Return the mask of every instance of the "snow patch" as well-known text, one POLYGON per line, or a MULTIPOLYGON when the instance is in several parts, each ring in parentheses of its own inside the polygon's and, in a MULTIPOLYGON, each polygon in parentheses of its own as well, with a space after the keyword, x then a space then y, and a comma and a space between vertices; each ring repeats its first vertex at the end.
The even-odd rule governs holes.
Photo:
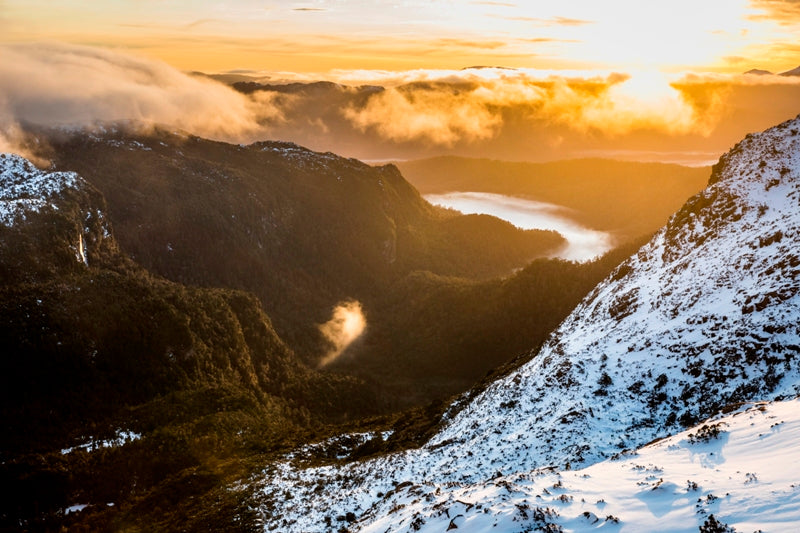
POLYGON ((607 460, 579 470, 543 469, 501 477, 475 484, 443 484, 428 481, 399 489, 373 506, 359 523, 357 530, 366 533, 443 532, 453 525, 471 532, 490 531, 526 531, 551 525, 549 531, 585 531, 596 529, 607 531, 662 531, 694 533, 712 517, 740 531, 794 532, 800 522, 800 463, 796 443, 800 437, 800 399, 791 401, 754 404, 613 460, 607 460), (696 439, 710 426, 721 427, 718 433, 706 439, 696 439))
POLYGON ((88 504, 76 504, 69 507, 68 507, 64 510, 64 514, 67 515, 81 511, 88 507, 88 504))
POLYGON ((121 446, 135 441, 143 437, 139 433, 121 430, 118 430, 112 438, 106 439, 90 439, 86 442, 69 448, 62 449, 60 453, 66 455, 78 450, 91 451, 102 448, 121 446))
POLYGON ((14 154, 0 154, 0 224, 11 227, 16 221, 25 219, 25 214, 29 212, 38 212, 42 209, 49 206, 56 208, 51 200, 67 189, 77 189, 83 182, 75 172, 49 172, 40 170, 25 158, 14 154))

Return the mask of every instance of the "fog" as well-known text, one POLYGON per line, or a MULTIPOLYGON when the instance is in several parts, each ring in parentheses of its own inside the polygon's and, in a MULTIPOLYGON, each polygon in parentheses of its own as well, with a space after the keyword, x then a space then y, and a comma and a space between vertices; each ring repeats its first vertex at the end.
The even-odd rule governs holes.
POLYGON ((331 348, 328 352, 320 361, 318 366, 323 367, 333 363, 353 342, 359 338, 366 328, 366 319, 363 313, 361 304, 356 301, 346 301, 338 304, 333 311, 331 320, 319 326, 320 331, 330 344, 331 348))
POLYGON ((470 192, 455 192, 444 194, 426 194, 425 199, 434 204, 458 210, 467 214, 489 214, 505 220, 523 229, 537 229, 558 231, 567 241, 567 245, 553 256, 569 260, 586 261, 597 257, 613 248, 613 238, 609 233, 593 230, 582 225, 569 218, 569 209, 553 204, 490 193, 470 192))

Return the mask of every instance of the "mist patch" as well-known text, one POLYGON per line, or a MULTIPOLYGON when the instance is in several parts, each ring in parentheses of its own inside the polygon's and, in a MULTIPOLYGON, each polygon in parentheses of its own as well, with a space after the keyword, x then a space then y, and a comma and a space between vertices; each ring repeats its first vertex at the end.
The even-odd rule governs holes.
POLYGON ((331 319, 326 323, 319 325, 319 330, 332 347, 317 365, 321 368, 327 366, 339 358, 344 351, 356 340, 361 336, 366 328, 366 321, 360 301, 342 301, 334 308, 331 319))

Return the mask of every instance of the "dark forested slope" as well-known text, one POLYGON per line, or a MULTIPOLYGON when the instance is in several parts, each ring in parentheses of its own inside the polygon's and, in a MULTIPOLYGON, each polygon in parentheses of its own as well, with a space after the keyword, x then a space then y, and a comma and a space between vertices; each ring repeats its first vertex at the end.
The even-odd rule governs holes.
MULTIPOLYGON (((376 395, 360 381, 334 374, 322 374, 306 367, 276 334, 254 295, 229 289, 191 288, 154 276, 121 253, 108 220, 102 195, 75 173, 41 172, 19 156, 0 155, 0 430, 0 529, 59 529, 69 502, 98 506, 99 521, 91 529, 110 528, 108 502, 124 510, 142 498, 158 498, 161 505, 173 497, 219 497, 226 469, 238 470, 235 465, 221 466, 226 460, 235 460, 245 451, 278 449, 285 443, 301 442, 306 434, 321 430, 324 423, 368 415, 380 409, 376 395), (121 447, 99 444, 132 439, 136 442, 121 447), (201 485, 183 485, 200 474, 205 477, 201 485)), ((162 511, 151 507, 133 514, 151 519, 162 511)))
POLYGON ((160 131, 140 135, 120 126, 88 134, 39 132, 51 145, 50 157, 58 169, 75 170, 104 194, 121 248, 147 268, 173 281, 210 287, 225 287, 249 290, 258 296, 283 339, 311 361, 323 350, 315 325, 330 319, 330 309, 343 299, 356 299, 369 303, 382 293, 386 284, 418 268, 446 276, 485 277, 505 274, 534 258, 547 255, 564 242, 555 233, 535 231, 524 232, 490 217, 465 217, 438 209, 425 202, 394 166, 373 167, 328 153, 315 153, 289 143, 263 142, 243 147, 160 131))
POLYGON ((432 398, 441 398, 466 390, 490 370, 503 365, 511 358, 536 348, 586 294, 623 260, 636 251, 641 242, 631 242, 587 264, 540 258, 509 277, 479 281, 439 276, 426 272, 416 272, 395 283, 374 313, 370 334, 333 368, 338 370, 378 380, 399 405, 418 404, 432 398))

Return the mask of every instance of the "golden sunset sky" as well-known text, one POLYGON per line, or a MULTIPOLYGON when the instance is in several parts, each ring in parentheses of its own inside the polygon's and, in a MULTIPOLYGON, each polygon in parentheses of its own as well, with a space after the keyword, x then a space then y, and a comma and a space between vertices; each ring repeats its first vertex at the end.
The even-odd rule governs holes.
POLYGON ((304 72, 324 72, 333 69, 455 69, 478 64, 521 68, 582 70, 601 69, 738 72, 755 67, 778 71, 796 67, 800 61, 800 3, 796 0, 672 0, 665 2, 635 0, 493 1, 445 0, 368 1, 364 0, 322 0, 302 2, 259 0, 107 0, 90 2, 74 0, 0 0, 0 39, 7 42, 51 40, 132 50, 185 70, 220 71, 239 69, 304 72))
POLYGON ((407 0, 403 1, 321 0, 300 2, 264 0, 108 0, 92 2, 72 0, 0 0, 0 148, 21 123, 90 124, 97 121, 127 119, 173 126, 208 137, 244 143, 265 138, 291 140, 316 149, 365 159, 410 158, 447 153, 523 161, 592 156, 682 161, 698 164, 712 161, 746 133, 763 129, 800 114, 800 76, 777 76, 800 65, 800 0, 591 0, 533 1, 407 0), (270 90, 245 95, 191 72, 242 74, 266 83, 330 80, 347 86, 286 94, 270 90), (359 85, 380 85, 386 90, 370 93, 360 92, 359 85), (751 69, 770 70, 773 76, 741 75, 751 69), (476 66, 503 67, 462 70, 476 66))

